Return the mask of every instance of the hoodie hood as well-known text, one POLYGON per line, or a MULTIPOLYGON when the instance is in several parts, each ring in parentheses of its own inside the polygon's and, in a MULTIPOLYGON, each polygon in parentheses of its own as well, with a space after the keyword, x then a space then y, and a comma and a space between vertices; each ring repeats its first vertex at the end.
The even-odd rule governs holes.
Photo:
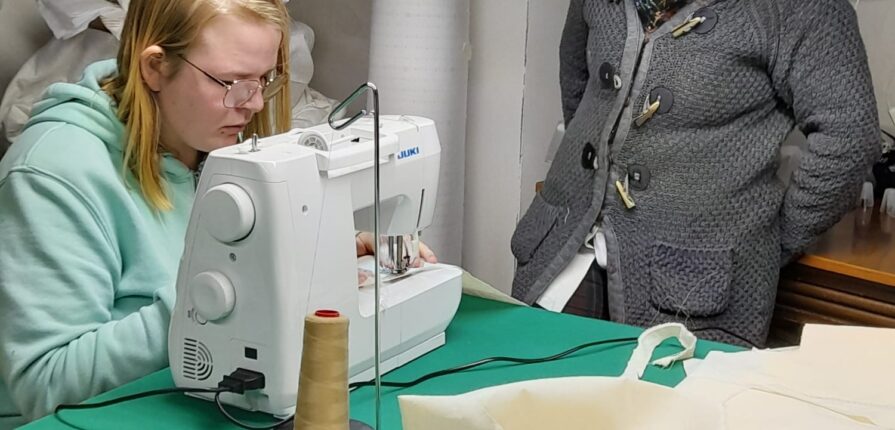
MULTIPOLYGON (((94 135, 104 143, 111 153, 123 154, 126 139, 124 124, 117 118, 117 105, 113 99, 101 89, 101 82, 117 73, 117 62, 114 58, 90 64, 86 69, 80 81, 76 83, 57 83, 48 87, 41 100, 34 105, 31 118, 26 125, 26 128, 42 122, 61 122, 73 125, 85 130, 94 135)), ((189 179, 193 174, 189 169, 170 154, 166 153, 162 155, 162 166, 168 180, 178 182, 189 179)))
POLYGON ((76 83, 56 83, 48 87, 40 101, 35 104, 26 128, 42 122, 62 122, 74 125, 87 131, 101 139, 110 150, 123 152, 124 126, 116 116, 117 106, 113 99, 100 88, 100 82, 114 75, 117 71, 116 60, 110 59, 91 64, 85 70, 82 79, 76 83))

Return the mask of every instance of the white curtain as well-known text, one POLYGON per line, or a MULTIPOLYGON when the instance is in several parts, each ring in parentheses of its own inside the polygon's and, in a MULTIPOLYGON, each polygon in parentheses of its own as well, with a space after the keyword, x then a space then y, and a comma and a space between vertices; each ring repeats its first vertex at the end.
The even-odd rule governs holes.
POLYGON ((427 117, 435 121, 442 149, 439 187, 433 224, 423 232, 422 239, 432 247, 441 261, 457 265, 461 262, 465 158, 466 110, 469 52, 469 0, 374 0, 372 9, 369 80, 378 86, 380 94, 380 109, 382 114, 403 114, 427 117))

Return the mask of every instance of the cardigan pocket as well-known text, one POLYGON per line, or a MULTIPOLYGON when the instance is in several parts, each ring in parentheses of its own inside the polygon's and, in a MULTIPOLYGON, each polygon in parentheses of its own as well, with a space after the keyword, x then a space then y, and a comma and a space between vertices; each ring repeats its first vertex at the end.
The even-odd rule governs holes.
POLYGON ((538 192, 527 211, 517 225, 511 240, 511 250, 519 264, 523 265, 529 262, 533 257, 544 240, 554 228, 560 219, 568 211, 548 203, 538 192))
POLYGON ((728 306, 731 278, 733 253, 731 248, 717 249, 692 249, 664 243, 658 243, 653 246, 650 262, 650 286, 649 297, 651 304, 661 311, 685 317, 709 317, 722 313, 728 306))

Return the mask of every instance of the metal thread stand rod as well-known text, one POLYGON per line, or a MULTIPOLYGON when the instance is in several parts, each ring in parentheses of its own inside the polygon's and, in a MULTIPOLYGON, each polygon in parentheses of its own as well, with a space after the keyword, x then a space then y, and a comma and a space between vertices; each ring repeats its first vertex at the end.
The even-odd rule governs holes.
POLYGON ((368 113, 363 109, 349 119, 338 124, 335 123, 335 116, 350 105, 357 97, 367 90, 373 93, 373 120, 374 154, 373 162, 374 172, 374 255, 375 262, 374 269, 374 362, 375 384, 375 430, 381 430, 381 387, 380 350, 381 346, 380 337, 380 272, 379 268, 380 254, 380 168, 379 161, 380 157, 379 124, 379 101, 378 90, 374 84, 368 81, 360 86, 348 97, 335 107, 328 117, 328 125, 335 130, 344 129, 368 113))

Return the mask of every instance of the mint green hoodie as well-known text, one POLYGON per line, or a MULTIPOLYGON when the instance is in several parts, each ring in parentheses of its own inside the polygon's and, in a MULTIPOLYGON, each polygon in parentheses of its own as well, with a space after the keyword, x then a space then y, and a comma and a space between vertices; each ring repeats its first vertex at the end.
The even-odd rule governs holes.
POLYGON ((0 429, 49 414, 60 403, 78 402, 167 366, 167 333, 175 296, 174 286, 195 188, 193 172, 168 154, 163 159, 163 173, 174 210, 156 213, 149 207, 129 173, 126 186, 122 168, 123 124, 116 118, 114 102, 99 88, 98 82, 117 71, 114 59, 89 65, 79 84, 53 84, 35 107, 24 132, 0 162, 0 417, 20 413, 22 417, 0 418, 0 429))

